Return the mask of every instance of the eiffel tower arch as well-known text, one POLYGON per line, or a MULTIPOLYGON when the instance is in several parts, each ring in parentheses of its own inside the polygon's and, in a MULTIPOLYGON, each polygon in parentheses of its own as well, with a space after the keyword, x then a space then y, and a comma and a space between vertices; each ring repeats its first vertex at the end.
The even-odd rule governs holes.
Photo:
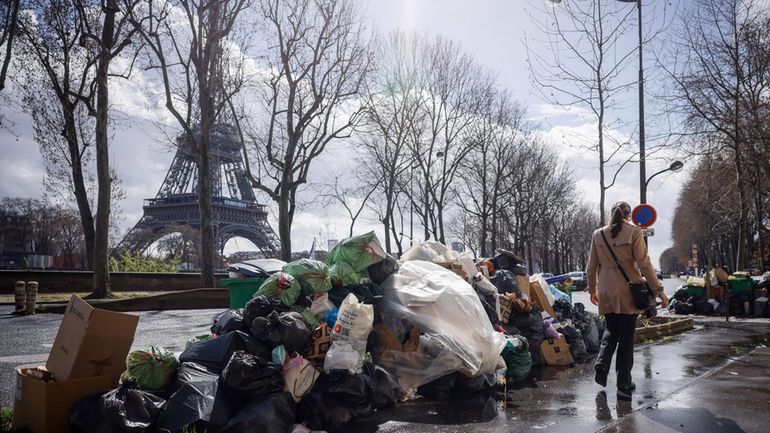
MULTIPOLYGON (((255 244, 266 257, 277 257, 279 248, 279 240, 267 221, 267 208, 257 202, 255 195, 244 169, 241 151, 242 146, 233 126, 225 123, 219 123, 212 128, 210 142, 212 189, 212 207, 215 250, 221 253, 227 241, 234 237, 243 237, 255 244)), ((185 133, 177 137, 177 150, 173 161, 155 198, 145 199, 142 217, 117 246, 115 251, 143 252, 156 241, 186 225, 196 230, 200 230, 199 199, 197 181, 197 163, 192 146, 185 133)))

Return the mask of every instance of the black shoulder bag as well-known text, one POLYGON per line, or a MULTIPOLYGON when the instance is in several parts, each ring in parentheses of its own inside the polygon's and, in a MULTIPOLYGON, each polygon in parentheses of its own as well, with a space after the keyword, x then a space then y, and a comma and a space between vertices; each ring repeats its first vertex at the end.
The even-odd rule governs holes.
POLYGON ((634 303, 636 307, 642 310, 652 309, 654 310, 656 306, 655 298, 647 282, 639 283, 631 283, 629 278, 618 260, 603 231, 600 232, 614 260, 617 267, 620 271, 628 284, 632 297, 634 303))

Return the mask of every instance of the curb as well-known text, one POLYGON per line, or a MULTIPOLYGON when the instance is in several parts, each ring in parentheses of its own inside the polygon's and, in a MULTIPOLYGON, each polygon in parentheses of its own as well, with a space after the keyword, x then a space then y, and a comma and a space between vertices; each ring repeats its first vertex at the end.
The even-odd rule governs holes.
MULTIPOLYGON (((177 292, 134 298, 114 300, 86 300, 87 303, 95 308, 111 311, 127 312, 132 311, 153 311, 228 308, 229 304, 229 298, 227 289, 209 288, 203 288, 177 292)), ((56 303, 41 306, 36 312, 42 313, 63 314, 68 303, 56 303)))
POLYGON ((692 318, 682 318, 670 322, 643 328, 638 328, 635 333, 635 343, 639 343, 651 338, 658 338, 678 334, 694 328, 692 318))

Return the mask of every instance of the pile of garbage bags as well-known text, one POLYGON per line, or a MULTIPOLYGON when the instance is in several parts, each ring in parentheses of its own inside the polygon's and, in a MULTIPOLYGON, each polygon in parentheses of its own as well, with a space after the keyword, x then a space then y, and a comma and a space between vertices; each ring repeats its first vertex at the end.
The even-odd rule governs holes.
POLYGON ((683 315, 732 315, 762 317, 770 317, 770 311, 768 291, 770 287, 770 273, 766 273, 758 282, 744 273, 736 273, 729 275, 722 268, 712 268, 702 278, 690 277, 675 293, 671 298, 669 308, 672 313, 683 315))
POLYGON ((576 361, 581 362, 597 349, 601 321, 563 297, 549 297, 558 317, 549 317, 529 295, 529 281, 522 259, 505 251, 478 268, 473 259, 436 242, 423 242, 408 250, 399 261, 385 253, 373 232, 341 241, 323 262, 302 258, 274 270, 243 309, 227 310, 216 316, 209 335, 194 338, 178 357, 158 347, 130 353, 119 389, 79 401, 70 413, 73 431, 96 432, 185 432, 190 430, 216 432, 292 432, 295 428, 336 431, 375 411, 418 396, 447 398, 497 390, 505 384, 528 380, 532 366, 542 363, 539 346, 547 338, 566 339, 576 361))

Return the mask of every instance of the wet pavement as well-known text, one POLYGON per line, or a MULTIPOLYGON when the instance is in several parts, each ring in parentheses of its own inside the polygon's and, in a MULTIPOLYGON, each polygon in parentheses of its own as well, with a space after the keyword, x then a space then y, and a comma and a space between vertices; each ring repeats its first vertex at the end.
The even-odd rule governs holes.
POLYGON ((510 392, 510 400, 504 403, 491 399, 477 398, 451 402, 412 401, 393 409, 380 412, 375 419, 359 422, 344 431, 349 432, 523 432, 527 431, 568 432, 767 432, 770 419, 770 350, 767 346, 770 339, 770 322, 764 321, 742 326, 749 329, 736 329, 707 325, 661 342, 637 346, 635 353, 634 382, 638 385, 630 401, 618 397, 612 374, 605 389, 594 383, 592 364, 584 364, 571 367, 548 367, 537 370, 533 382, 510 392), (738 401, 742 402, 739 408, 733 404, 738 401))
MULTIPOLYGON (((593 380, 592 364, 580 364, 573 367, 548 367, 536 370, 532 381, 509 391, 509 400, 505 402, 483 397, 469 397, 462 400, 446 401, 414 400, 378 413, 375 417, 357 422, 344 431, 351 432, 518 432, 543 430, 549 432, 767 432, 770 416, 770 321, 759 319, 749 320, 743 319, 727 324, 721 318, 699 319, 695 330, 654 343, 636 346, 634 378, 638 388, 630 401, 619 399, 612 374, 604 391, 593 380)), ((5 335, 0 341, 0 407, 12 405, 13 367, 22 364, 42 364, 53 341, 61 315, 39 315, 21 318, 8 317, 6 309, 0 306, 0 327, 5 335)), ((134 348, 158 344, 179 352, 190 337, 207 332, 213 316, 221 310, 142 312, 134 348)))

